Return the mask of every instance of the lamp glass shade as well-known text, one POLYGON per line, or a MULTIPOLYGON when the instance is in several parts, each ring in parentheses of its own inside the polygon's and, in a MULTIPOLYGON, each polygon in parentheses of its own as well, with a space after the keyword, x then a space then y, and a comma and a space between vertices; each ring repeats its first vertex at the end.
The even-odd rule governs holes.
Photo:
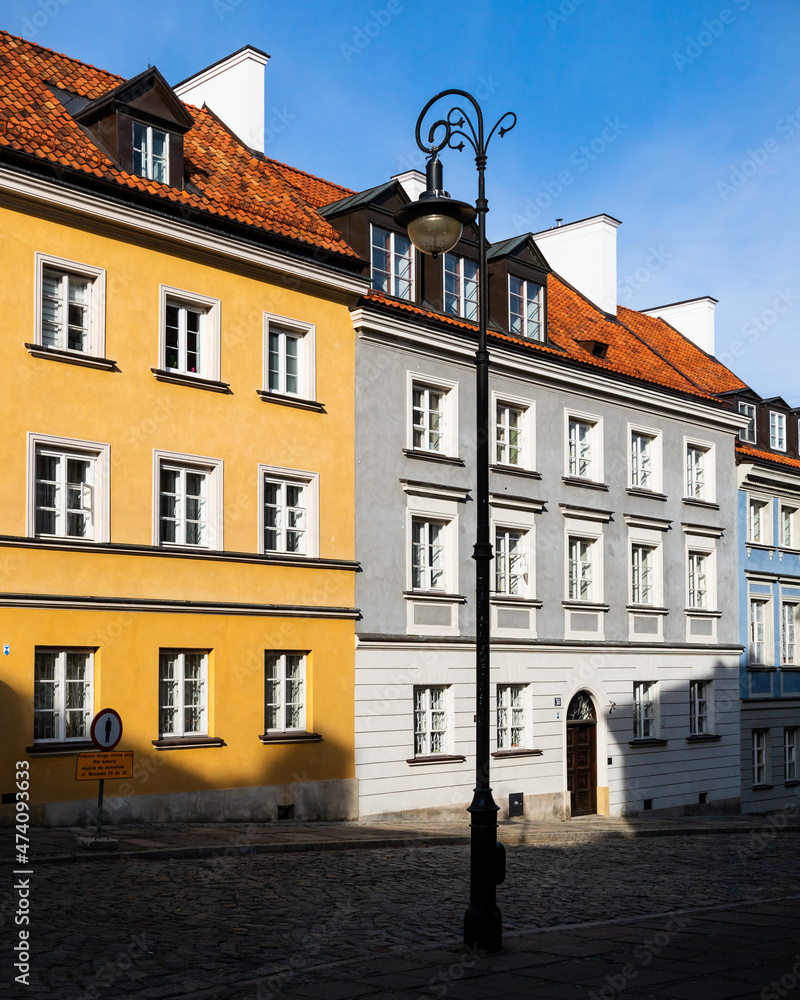
POLYGON ((407 231, 411 240, 418 249, 424 253, 434 255, 449 251, 458 243, 462 233, 462 225, 460 221, 452 216, 436 212, 436 213, 422 215, 408 223, 407 231))

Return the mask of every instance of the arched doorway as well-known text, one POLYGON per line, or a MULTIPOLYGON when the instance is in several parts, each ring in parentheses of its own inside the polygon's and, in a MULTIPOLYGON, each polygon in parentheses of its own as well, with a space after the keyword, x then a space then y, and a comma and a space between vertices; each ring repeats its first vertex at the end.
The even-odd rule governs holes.
POLYGON ((591 696, 585 691, 580 691, 574 695, 568 707, 566 723, 567 735, 567 785, 570 798, 571 816, 597 814, 597 743, 596 732, 597 722, 595 709, 591 696))

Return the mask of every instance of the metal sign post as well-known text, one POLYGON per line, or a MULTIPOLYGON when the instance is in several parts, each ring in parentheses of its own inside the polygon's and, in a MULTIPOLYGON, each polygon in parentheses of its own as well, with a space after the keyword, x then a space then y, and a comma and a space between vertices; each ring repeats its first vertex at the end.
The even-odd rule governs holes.
POLYGON ((78 754, 76 762, 76 780, 84 780, 99 779, 96 834, 97 841, 101 839, 104 783, 106 777, 119 778, 132 776, 133 751, 125 751, 115 754, 110 753, 118 744, 122 735, 122 719, 115 710, 107 708, 99 711, 92 721, 90 728, 90 738, 101 753, 78 754))

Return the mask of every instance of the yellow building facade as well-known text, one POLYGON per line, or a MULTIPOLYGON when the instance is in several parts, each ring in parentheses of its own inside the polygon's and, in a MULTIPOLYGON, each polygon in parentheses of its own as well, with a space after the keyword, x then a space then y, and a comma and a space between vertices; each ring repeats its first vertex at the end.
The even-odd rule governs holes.
MULTIPOLYGON (((87 112, 76 126, 77 167, 51 168, 65 141, 48 146, 47 130, 32 153, 10 126, 0 156, 0 227, 6 274, 0 364, 4 373, 2 453, 5 474, 0 482, 0 679, 2 819, 11 822, 16 762, 30 763, 30 804, 33 824, 85 823, 95 814, 97 785, 75 780, 76 753, 90 748, 88 724, 99 709, 115 708, 124 722, 119 750, 134 750, 134 777, 105 785, 106 819, 115 822, 352 818, 358 813, 354 774, 354 333, 348 309, 365 288, 360 261, 310 218, 299 189, 240 146, 205 113, 189 108, 189 129, 152 72, 150 87, 119 95, 115 115, 133 120, 133 166, 144 170, 142 190, 129 197, 131 165, 110 157, 103 186, 80 167, 80 142, 92 142, 92 105, 119 82, 81 78, 87 112), (246 193, 236 204, 199 185, 207 132, 246 193), (162 131, 197 173, 180 185, 157 180, 162 131), (241 203, 264 193, 261 216, 241 203), (285 219, 297 216, 297 231, 287 237, 285 219)), ((13 39, 12 56, 37 66, 38 47, 13 39)), ((65 107, 51 98, 60 129, 65 107)), ((71 60, 58 86, 66 91, 71 60)))

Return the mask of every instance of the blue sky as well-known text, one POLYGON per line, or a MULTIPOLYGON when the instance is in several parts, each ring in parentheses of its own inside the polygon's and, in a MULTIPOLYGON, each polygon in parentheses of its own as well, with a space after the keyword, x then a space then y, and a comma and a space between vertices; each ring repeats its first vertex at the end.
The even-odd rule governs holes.
MULTIPOLYGON (((415 119, 429 97, 452 86, 477 95, 490 125, 508 109, 518 113, 517 129, 490 146, 487 180, 489 238, 495 240, 606 212, 624 223, 618 230, 620 303, 640 309, 708 294, 718 299, 716 354, 758 392, 800 405, 800 366, 797 346, 800 329, 800 7, 795 0, 442 0, 436 6, 416 0, 291 0, 138 0, 130 5, 98 0, 3 0, 0 27, 127 77, 152 63, 174 84, 247 43, 267 50, 267 154, 359 190, 423 162, 414 142, 415 119)), ((475 200, 475 165, 466 152, 445 154, 445 183, 453 197, 475 200)))

